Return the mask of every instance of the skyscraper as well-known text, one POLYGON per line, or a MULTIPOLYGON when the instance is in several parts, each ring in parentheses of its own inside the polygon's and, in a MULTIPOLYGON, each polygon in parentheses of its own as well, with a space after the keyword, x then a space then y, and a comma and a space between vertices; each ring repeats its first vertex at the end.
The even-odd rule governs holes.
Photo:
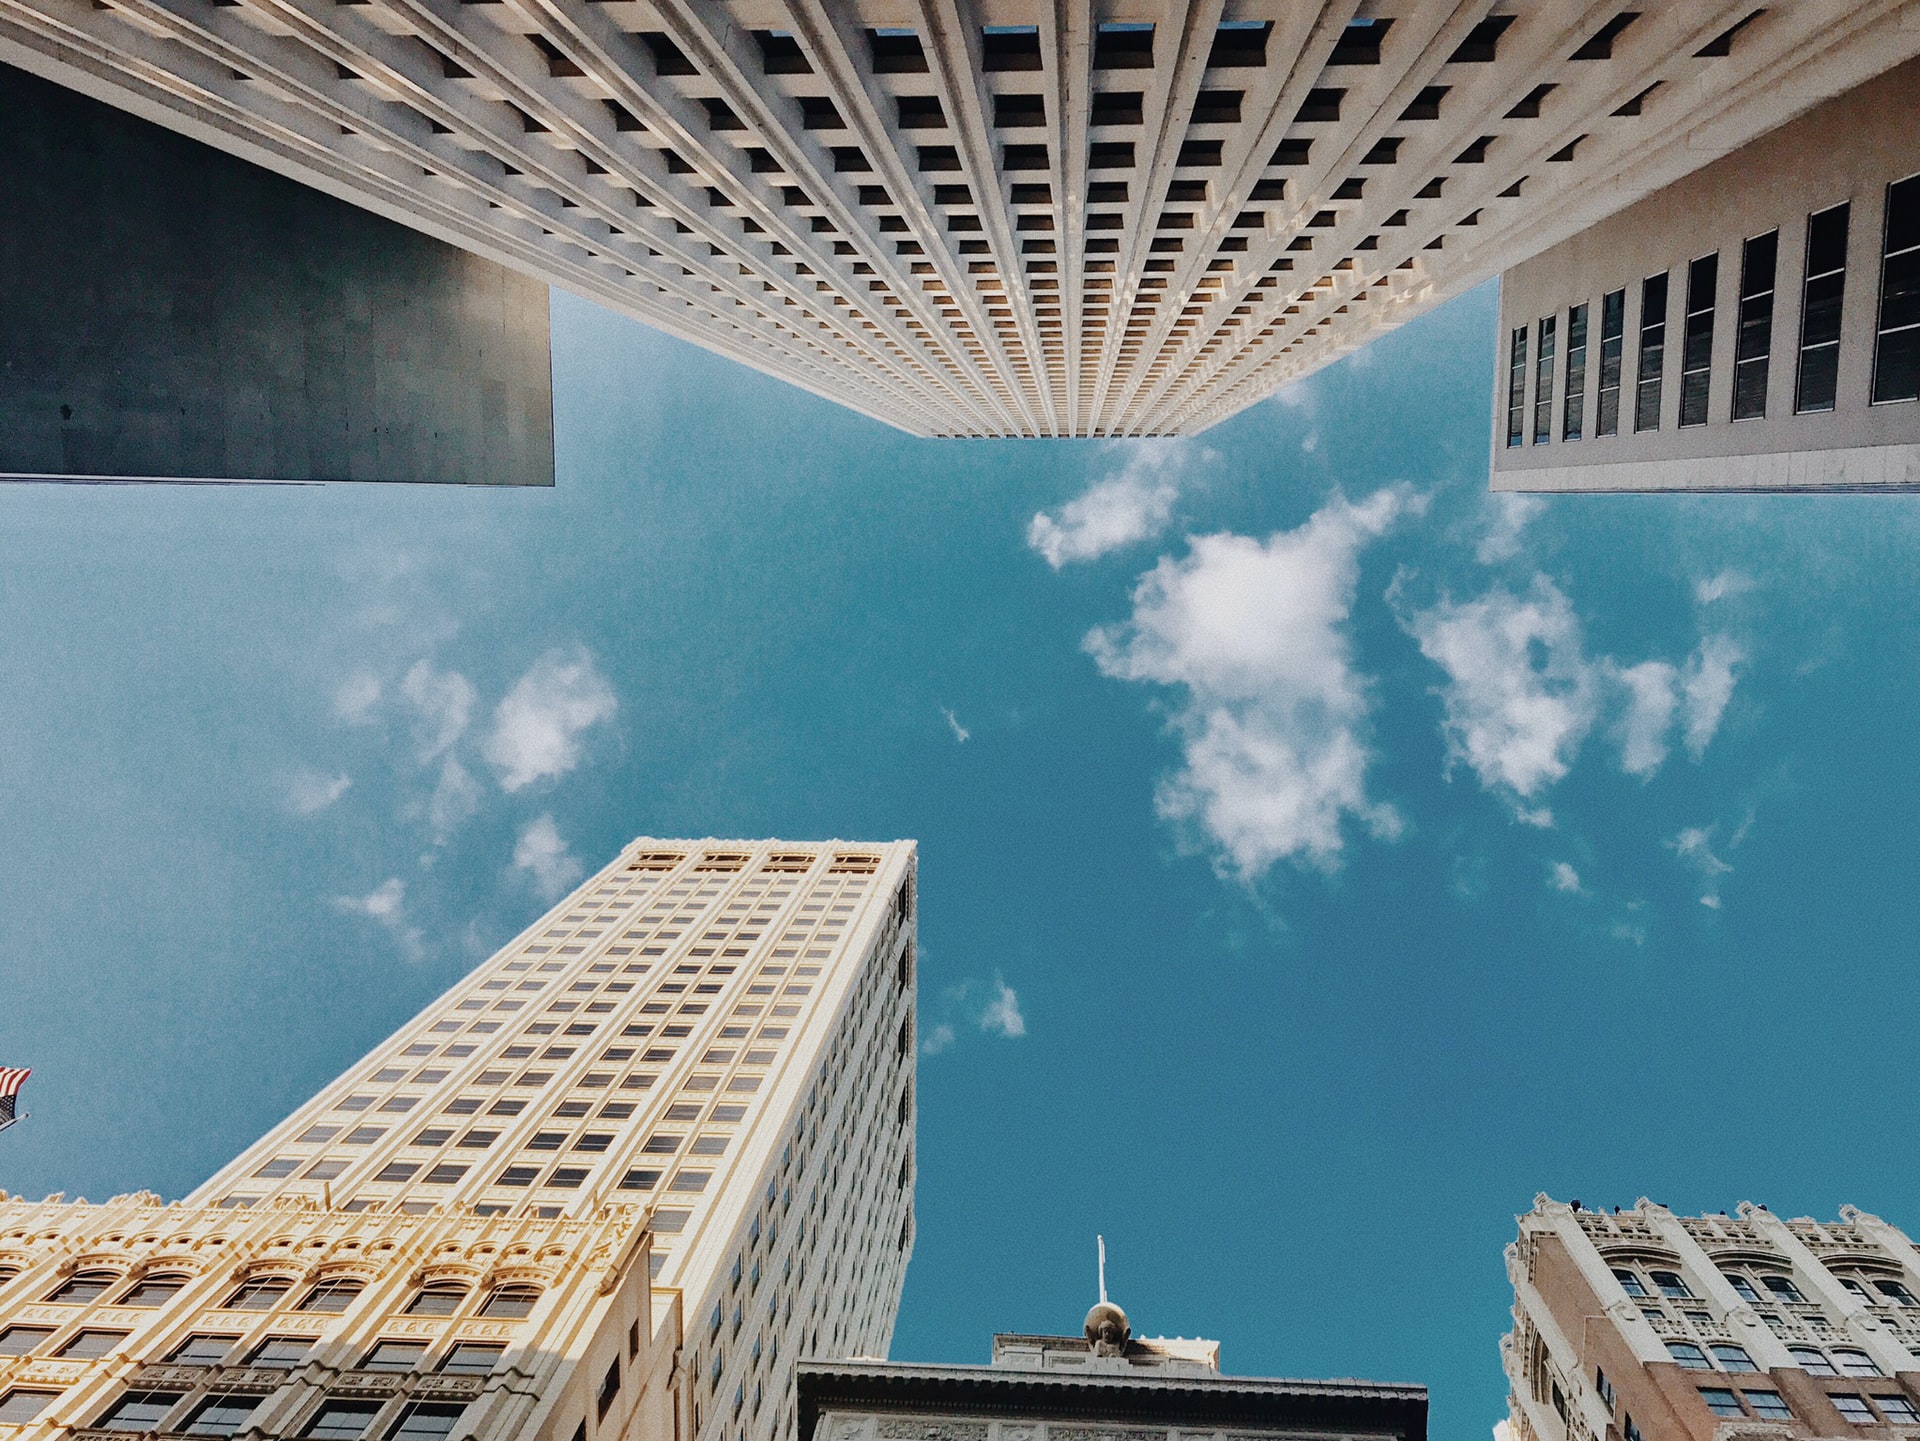
POLYGON ((1737 1438, 1896 1437, 1920 1428, 1920 1250, 1896 1227, 1847 1205, 1836 1221, 1781 1220, 1763 1207, 1742 1203, 1734 1216, 1681 1217, 1643 1197, 1630 1211, 1595 1212, 1541 1197, 1519 1221, 1520 1236, 1506 1251, 1514 1292, 1514 1329, 1501 1346, 1510 1386, 1509 1441, 1733 1441, 1737 1438))
POLYGON ((1911 0, 1808 0, 1756 9, 1746 0, 1696 0, 1639 8, 1402 0, 1324 5, 1269 0, 908 3, 904 0, 548 0, 511 6, 414 0, 308 7, 281 0, 16 0, 0 9, 0 54, 909 430, 936 435, 1145 435, 1195 432, 1920 52, 1911 0))
POLYGON ((0 1201, 0 1434, 28 1437, 134 1431, 177 1434, 567 1441, 633 1436, 763 1441, 792 1434, 789 1375, 797 1356, 885 1353, 913 1240, 914 858, 913 846, 642 840, 178 1205, 140 1194, 103 1204, 0 1201))

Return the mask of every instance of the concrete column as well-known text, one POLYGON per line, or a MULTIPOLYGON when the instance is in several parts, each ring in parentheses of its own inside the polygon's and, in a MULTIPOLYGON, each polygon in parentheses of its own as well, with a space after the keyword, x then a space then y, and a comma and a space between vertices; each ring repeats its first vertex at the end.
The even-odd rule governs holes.
POLYGON ((1650 1228, 1678 1255, 1705 1297, 1728 1318, 1730 1332, 1764 1372, 1796 1365, 1785 1346, 1760 1320, 1750 1304, 1741 1298, 1689 1231, 1666 1208, 1648 1204, 1642 1208, 1650 1228))

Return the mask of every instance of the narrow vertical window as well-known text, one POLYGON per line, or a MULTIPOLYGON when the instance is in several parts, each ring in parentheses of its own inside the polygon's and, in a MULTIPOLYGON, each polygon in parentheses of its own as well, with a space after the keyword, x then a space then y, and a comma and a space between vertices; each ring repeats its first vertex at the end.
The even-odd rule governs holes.
POLYGON ((1733 421, 1765 417, 1778 242, 1778 230, 1746 240, 1743 251, 1732 406, 1733 421))
POLYGON ((1521 446, 1524 436, 1526 370, 1527 366, 1528 328, 1523 326, 1512 330, 1510 353, 1506 443, 1509 448, 1521 446))
POLYGON ((1547 316, 1538 321, 1538 347, 1535 371, 1535 391, 1533 413, 1533 444, 1548 444, 1552 438, 1552 407, 1555 377, 1557 316, 1547 316))
POLYGON ((1625 292, 1623 288, 1607 294, 1602 303, 1598 405, 1596 436, 1606 437, 1617 436, 1623 364, 1625 292))
POLYGON ((1583 304, 1571 307, 1568 317, 1566 359, 1566 388, 1563 408, 1562 441, 1577 441, 1582 439, 1586 377, 1588 306, 1583 304))
POLYGON ((1846 202, 1809 217, 1795 408, 1796 413, 1831 411, 1835 404, 1850 206, 1846 202))
POLYGON ((1706 425, 1711 383, 1711 363, 1718 256, 1714 254, 1696 259, 1689 266, 1683 339, 1679 425, 1684 428, 1706 425))
POLYGON ((1633 429, 1637 432, 1658 429, 1660 423, 1661 389, 1664 369, 1665 321, 1668 293, 1669 275, 1664 273, 1645 279, 1642 292, 1639 347, 1633 429))
POLYGON ((1920 400, 1920 175, 1890 185, 1887 190, 1881 290, 1876 341, 1872 398, 1874 403, 1920 400))

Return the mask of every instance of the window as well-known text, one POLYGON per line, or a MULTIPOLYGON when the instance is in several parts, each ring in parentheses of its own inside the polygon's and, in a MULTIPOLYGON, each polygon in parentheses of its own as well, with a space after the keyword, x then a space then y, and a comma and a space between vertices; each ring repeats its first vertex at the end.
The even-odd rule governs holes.
MULTIPOLYGON (((1871 401, 1876 404, 1920 399, 1920 175, 1894 183, 1887 188, 1881 284, 1871 401)), ((1916 1304, 1910 1295, 1903 1305, 1916 1304)))
POLYGON ((1603 300, 1596 436, 1610 437, 1618 434, 1619 403, 1623 366, 1625 290, 1608 293, 1603 300))
POLYGON ((1779 1275, 1765 1275, 1760 1278, 1762 1283, 1771 1294, 1780 1300, 1792 1303, 1804 1303, 1805 1299, 1788 1277, 1779 1275))
POLYGON ((1909 1425, 1920 1423, 1920 1414, 1909 1399, 1903 1396, 1883 1395, 1874 1395, 1872 1400, 1886 1418, 1894 1424, 1909 1425))
POLYGON ((1846 1393, 1830 1393, 1829 1398, 1844 1419, 1854 1425, 1874 1425, 1877 1419, 1861 1395, 1846 1393))
POLYGON ((451 1374, 487 1374, 495 1367, 504 1351, 502 1345, 484 1343, 460 1342, 455 1345, 438 1368, 441 1372, 451 1374))
POLYGON ((169 1364, 192 1365, 215 1365, 222 1361, 238 1338, 231 1335, 194 1334, 187 1337, 167 1358, 169 1364))
POLYGON ((1858 1377, 1880 1376, 1884 1374, 1871 1357, 1863 1351, 1847 1348, 1835 1348, 1830 1354, 1843 1375, 1858 1377))
POLYGON ((298 1157, 284 1157, 271 1160, 253 1173, 255 1177, 272 1179, 285 1177, 292 1174, 299 1164, 298 1157))
POLYGON ((1732 408, 1733 421, 1765 417, 1778 243, 1778 230, 1746 240, 1743 248, 1732 408))
POLYGON ((1566 369, 1566 390, 1563 407, 1562 428, 1562 441, 1577 441, 1582 439, 1586 385, 1587 338, 1589 306, 1582 304, 1571 307, 1568 317, 1566 369))
POLYGON ((450 1435, 464 1408, 457 1404, 414 1402, 408 1405, 401 1413, 395 1424, 385 1433, 386 1441, 437 1441, 450 1435))
POLYGON ((1793 1345, 1788 1347, 1789 1354, 1798 1365, 1810 1375, 1825 1376, 1833 1376, 1839 1374, 1826 1355, 1816 1347, 1793 1345))
POLYGON ((598 1391, 596 1400, 597 1416, 603 1420, 619 1393, 621 1384, 619 1363, 617 1359, 608 1366, 598 1391))
POLYGON ((183 1393, 154 1391, 129 1391, 95 1424, 99 1429, 136 1432, 158 1430, 163 1417, 181 1398, 183 1393))
MULTIPOLYGON (((1638 365, 1633 430, 1640 432, 1659 429, 1660 423, 1661 391, 1664 367, 1665 321, 1670 277, 1663 273, 1643 280, 1642 289, 1638 365)), ((1666 1295, 1690 1295, 1686 1290, 1667 1291, 1660 1278, 1675 1273, 1655 1272, 1652 1277, 1666 1295)))
POLYGON ((321 1281, 309 1290, 296 1309, 301 1311, 334 1314, 344 1312, 364 1288, 365 1282, 357 1278, 335 1278, 321 1281))
POLYGON ((1152 68, 1154 27, 1151 23, 1103 22, 1096 29, 1093 69, 1152 68))
POLYGON ((1875 1279, 1873 1283, 1874 1288, 1899 1305, 1907 1307, 1920 1306, 1920 1301, 1903 1283, 1893 1280, 1875 1279))
POLYGON ((1533 415, 1533 443, 1537 445, 1549 443, 1552 438, 1552 409, 1556 352, 1556 315, 1540 318, 1538 325, 1539 342, 1535 368, 1535 385, 1533 415))
POLYGON ((541 1294, 539 1288, 527 1285, 505 1285, 494 1288, 489 1294, 479 1313, 483 1317, 496 1318, 519 1319, 528 1315, 541 1294))
POLYGON ((223 1304, 223 1309, 254 1310, 265 1310, 273 1308, 291 1290, 293 1283, 291 1278, 280 1276, 261 1276, 245 1280, 223 1304))
POLYGON ((1732 1287, 1741 1298, 1749 1302, 1760 1303, 1764 1299, 1754 1286, 1752 1281, 1746 1274, 1739 1272, 1727 1272, 1726 1277, 1732 1287))
POLYGON ((11 1325, 0 1331, 0 1357, 28 1355, 51 1336, 54 1328, 46 1326, 22 1325, 11 1325))
POLYGON ((1717 1343, 1710 1346, 1711 1353, 1723 1370, 1736 1373, 1756 1372, 1758 1369, 1745 1349, 1737 1345, 1729 1343, 1717 1343))
POLYGON ((56 1391, 27 1389, 12 1389, 0 1395, 0 1424, 22 1425, 35 1419, 60 1393, 56 1391))
POLYGON ((1515 449, 1522 444, 1524 437, 1526 376, 1528 352, 1528 327, 1522 326, 1514 329, 1511 336, 1508 381, 1506 446, 1515 449))
POLYGON ((1700 427, 1707 423, 1711 376, 1711 362, 1718 255, 1697 258, 1689 264, 1683 335, 1679 426, 1700 427))
POLYGON ((1845 203, 1810 216, 1808 223, 1795 413, 1825 412, 1833 410, 1837 391, 1838 359, 1850 211, 1850 204, 1845 203))
POLYGON ((63 1283, 44 1299, 49 1303, 82 1304, 100 1299, 121 1278, 117 1272, 90 1270, 78 1272, 63 1283))
POLYGON ((1668 1341, 1666 1345, 1672 1359, 1685 1369, 1694 1370, 1712 1370, 1711 1365, 1700 1347, 1690 1342, 1668 1341))
POLYGON ((310 1338, 268 1336, 247 1356, 247 1364, 255 1366, 290 1368, 300 1364, 308 1358, 313 1342, 310 1338))
POLYGON ((406 1315, 449 1316, 457 1311, 469 1292, 469 1287, 463 1283, 451 1282, 434 1282, 426 1285, 413 1297, 405 1309, 406 1315))
POLYGON ((1630 1297, 1643 1298, 1650 1294, 1637 1274, 1630 1270, 1615 1268, 1611 1273, 1630 1297))
POLYGON ((1719 1388, 1701 1388, 1699 1393, 1709 1410, 1717 1417, 1743 1417, 1745 1413, 1735 1393, 1729 1389, 1719 1388))
POLYGON ((1755 1416, 1768 1420, 1792 1420, 1792 1410, 1777 1392, 1769 1390, 1751 1390, 1744 1391, 1744 1399, 1755 1416))
POLYGON ((1610 1414, 1615 1409, 1617 1398, 1614 1386, 1602 1368, 1596 1367, 1595 1374, 1595 1390, 1610 1414))
POLYGON ((262 1398, 254 1396, 218 1395, 208 1399, 195 1409, 184 1429, 184 1434, 230 1437, 245 1429, 249 1420, 262 1398))
POLYGON ((1624 1441, 1645 1441, 1634 1420, 1628 1415, 1623 1418, 1623 1433, 1624 1441))
POLYGON ((380 1371, 408 1371, 415 1368, 428 1349, 424 1341, 404 1341, 384 1340, 377 1343, 360 1363, 360 1369, 380 1371))
POLYGON ((127 1331, 86 1329, 79 1332, 69 1339, 56 1353, 61 1359, 92 1359, 107 1355, 131 1334, 127 1331))
POLYGON ((353 1441, 365 1434, 380 1406, 379 1402, 333 1400, 323 1405, 303 1434, 311 1438, 332 1438, 336 1441, 353 1441))

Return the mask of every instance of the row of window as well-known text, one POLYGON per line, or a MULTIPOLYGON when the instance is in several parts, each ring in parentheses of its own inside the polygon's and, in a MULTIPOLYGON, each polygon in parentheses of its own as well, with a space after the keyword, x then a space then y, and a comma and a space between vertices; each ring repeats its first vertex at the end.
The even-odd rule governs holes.
MULTIPOLYGON (((1870 404, 1920 400, 1920 175, 1887 187, 1870 404)), ((1830 413, 1836 406, 1851 203, 1841 203, 1808 217, 1793 413, 1830 413)), ((1766 416, 1779 234, 1777 230, 1746 240, 1742 251, 1733 378, 1726 417, 1732 423, 1766 416)), ((1554 438, 1559 315, 1512 330, 1508 364, 1506 445, 1549 444, 1554 438), (1528 412, 1530 353, 1533 399, 1528 412)), ((1684 429, 1709 423, 1718 253, 1694 260, 1688 265, 1681 337, 1679 426, 1684 429)), ((1633 433, 1659 430, 1666 368, 1669 274, 1664 272, 1641 282, 1637 355, 1630 396, 1633 433)), ((1626 290, 1607 293, 1600 303, 1595 436, 1614 437, 1621 426, 1626 290)), ((1589 305, 1579 304, 1566 313, 1564 386, 1558 392, 1561 442, 1583 439, 1589 379, 1589 305)))
MULTIPOLYGON (((168 1434, 231 1437, 245 1430, 265 1397, 261 1395, 223 1394, 205 1398, 171 1421, 167 1418, 180 1410, 188 1392, 142 1389, 125 1392, 106 1413, 91 1424, 94 1428, 113 1432, 146 1433, 164 1429, 168 1434)), ((417 1401, 404 1404, 389 1427, 382 1432, 383 1441, 439 1441, 451 1434, 466 1405, 417 1401)), ((326 1401, 299 1436, 354 1441, 367 1435, 385 1402, 335 1399, 326 1401)), ((34 1388, 15 1388, 0 1396, 0 1424, 24 1425, 38 1417, 62 1393, 34 1388)))
MULTIPOLYGON (((1728 1388, 1701 1388, 1700 1395, 1714 1416, 1726 1418, 1752 1416, 1762 1420, 1789 1421, 1795 1418, 1792 1409, 1778 1392, 1768 1389, 1744 1388, 1738 1391, 1728 1388)), ((1827 1392, 1827 1398, 1849 1424, 1863 1426, 1887 1423, 1906 1426, 1920 1424, 1920 1413, 1904 1395, 1871 1395, 1827 1392)))
MULTIPOLYGON (((245 1279, 218 1308, 230 1310, 267 1310, 276 1308, 297 1284, 293 1276, 263 1275, 245 1279)), ((83 1269, 67 1279, 44 1298, 44 1303, 82 1305, 101 1301, 123 1281, 121 1272, 83 1269)), ((367 1284, 357 1277, 324 1278, 308 1288, 294 1310, 332 1314, 345 1311, 367 1284)), ((162 1306, 193 1279, 181 1273, 145 1276, 107 1304, 126 1307, 152 1308, 162 1306)), ((477 1314, 492 1318, 520 1319, 528 1315, 541 1293, 538 1287, 515 1283, 490 1288, 477 1314)), ((420 1289, 406 1307, 407 1314, 453 1315, 470 1290, 465 1284, 436 1283, 420 1289)), ((19 1349, 8 1350, 10 1337, 25 1336, 40 1328, 14 1326, 0 1333, 0 1355, 26 1353, 19 1349)))
MULTIPOLYGON (((237 1364, 253 1367, 290 1369, 307 1361, 316 1342, 311 1337, 267 1336, 238 1359, 237 1364)), ((225 1365, 241 1337, 232 1334, 196 1333, 189 1336, 163 1358, 167 1364, 209 1366, 225 1365)), ((430 1348, 429 1342, 416 1340, 382 1340, 359 1361, 357 1369, 404 1371, 417 1370, 430 1348)), ((452 1346, 435 1370, 448 1374, 487 1374, 494 1368, 505 1349, 501 1343, 459 1341, 452 1346)), ((132 1333, 109 1329, 82 1329, 51 1354, 58 1359, 95 1359, 109 1354, 132 1333)), ((0 1332, 0 1356, 37 1355, 57 1328, 40 1325, 13 1325, 0 1332)), ((453 1311, 408 1307, 408 1314, 451 1315, 453 1311)))
MULTIPOLYGON (((1788 1275, 1772 1272, 1731 1268, 1722 1270, 1722 1274, 1742 1300, 1759 1304, 1806 1304, 1806 1298, 1788 1275)), ((1694 1294, 1680 1274, 1669 1270, 1649 1270, 1644 1281, 1637 1271, 1624 1267, 1613 1267, 1611 1273, 1629 1296, 1639 1299, 1651 1297, 1655 1293, 1670 1299, 1694 1299, 1694 1294)), ((1843 1275, 1838 1277, 1842 1286, 1864 1301, 1876 1304, 1893 1304, 1908 1308, 1920 1308, 1920 1299, 1899 1279, 1866 1275, 1859 1276, 1843 1275)))

